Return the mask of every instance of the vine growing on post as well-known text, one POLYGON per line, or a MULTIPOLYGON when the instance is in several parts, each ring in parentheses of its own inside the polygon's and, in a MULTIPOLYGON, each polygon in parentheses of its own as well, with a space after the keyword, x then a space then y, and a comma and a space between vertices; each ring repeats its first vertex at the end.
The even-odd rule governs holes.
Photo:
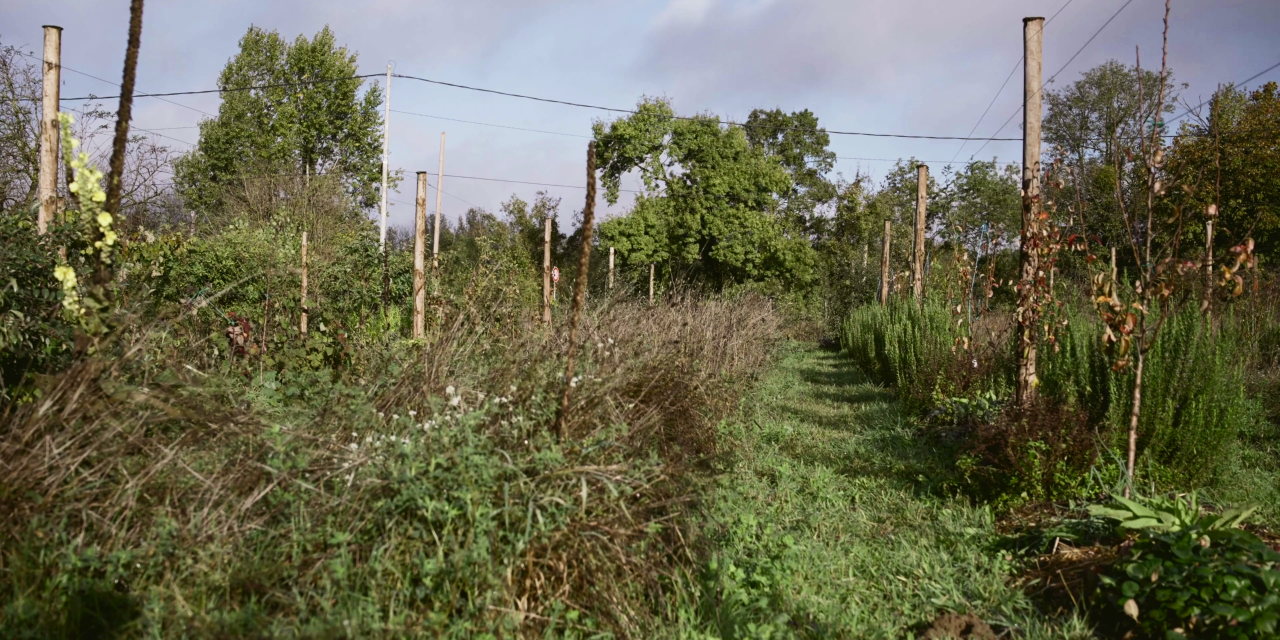
POLYGON ((553 426, 553 430, 557 440, 562 440, 564 435, 564 424, 569 408, 571 390, 576 384, 574 373, 576 366, 577 344, 577 334, 585 301, 585 293, 588 277, 594 217, 594 206, 596 198, 596 175, 595 140, 587 145, 587 184, 582 226, 582 243, 574 289, 573 305, 571 315, 566 360, 566 366, 560 400, 553 426))

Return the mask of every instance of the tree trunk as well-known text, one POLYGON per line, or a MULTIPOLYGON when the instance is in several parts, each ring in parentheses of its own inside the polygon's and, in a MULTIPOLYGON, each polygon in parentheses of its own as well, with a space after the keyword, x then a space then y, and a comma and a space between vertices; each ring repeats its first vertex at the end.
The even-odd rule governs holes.
POLYGON ((1126 479, 1124 491, 1124 497, 1131 497, 1134 481, 1136 462, 1138 429, 1141 410, 1145 356, 1139 348, 1136 356, 1135 377, 1131 400, 1132 404, 1130 413, 1127 446, 1127 456, 1126 479))

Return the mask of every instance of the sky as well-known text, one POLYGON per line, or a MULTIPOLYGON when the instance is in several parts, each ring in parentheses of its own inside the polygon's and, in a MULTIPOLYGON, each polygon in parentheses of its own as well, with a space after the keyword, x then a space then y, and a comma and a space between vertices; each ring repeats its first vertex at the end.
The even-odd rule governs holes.
MULTIPOLYGON (((138 93, 210 89, 250 24, 277 31, 288 39, 331 26, 339 42, 358 54, 361 73, 382 73, 390 61, 398 73, 522 94, 622 108, 632 107, 644 96, 667 97, 679 114, 711 113, 740 122, 755 108, 811 109, 830 130, 955 136, 1020 137, 1022 17, 1056 15, 1044 28, 1044 78, 1060 71, 1049 90, 1070 84, 1084 71, 1110 59, 1133 63, 1136 46, 1145 66, 1158 65, 1163 0, 372 0, 149 0, 146 5, 137 80, 138 93)), ((447 174, 580 186, 586 145, 593 121, 615 119, 618 114, 396 79, 391 86, 390 167, 405 172, 399 191, 390 193, 390 224, 407 229, 412 224, 413 172, 427 169, 435 185, 440 132, 447 132, 443 214, 453 220, 474 205, 492 211, 513 194, 530 201, 541 188, 562 199, 561 216, 566 221, 583 206, 583 189, 452 178, 447 174), (541 131, 537 132, 467 123, 459 119, 541 131)), ((1202 102, 1220 83, 1239 82, 1280 61, 1280 0, 1173 0, 1168 58, 1187 106, 1202 102)), ((128 0, 0 0, 0 42, 40 54, 43 24, 63 26, 63 66, 107 80, 119 79, 128 23, 128 0)), ((837 175, 882 178, 895 158, 920 157, 937 173, 951 160, 1020 160, 1018 141, 968 142, 832 135, 837 175)), ((158 141, 180 152, 197 140, 196 123, 217 113, 217 94, 135 100, 133 126, 154 131, 158 141)), ((113 83, 65 72, 61 96, 113 95, 113 83)), ((615 216, 628 208, 625 199, 605 211, 615 216)), ((1279 68, 1248 85, 1280 79, 1279 68)))

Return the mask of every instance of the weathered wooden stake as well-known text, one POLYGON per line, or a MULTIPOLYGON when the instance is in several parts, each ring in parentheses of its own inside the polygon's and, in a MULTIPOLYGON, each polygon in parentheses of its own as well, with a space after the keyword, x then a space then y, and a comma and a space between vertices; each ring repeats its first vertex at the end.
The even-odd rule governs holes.
POLYGON ((882 251, 880 273, 880 287, 878 299, 879 303, 883 305, 888 303, 890 282, 890 247, 892 228, 892 223, 890 219, 885 219, 884 224, 882 238, 882 251))
POLYGON ((551 303, 552 299, 551 280, 551 248, 552 220, 550 214, 544 216, 544 240, 543 263, 543 322, 547 324, 551 324, 551 303))
POLYGON ((649 266, 649 274, 648 301, 651 306, 654 302, 655 280, 655 263, 651 262, 649 266))
POLYGON ((418 170, 415 203, 415 232, 413 274, 413 289, 414 297, 412 338, 419 339, 425 337, 425 314, 426 292, 425 258, 426 230, 427 223, 426 208, 427 172, 418 170))
POLYGON ((441 132, 440 141, 436 191, 433 237, 432 246, 432 268, 434 272, 439 269, 439 246, 442 218, 443 174, 445 163, 445 132, 441 132))
POLYGON ((927 202, 928 166, 920 163, 917 174, 917 195, 914 228, 913 256, 911 276, 912 280, 912 297, 917 301, 921 301, 923 297, 924 285, 925 249, 925 233, 927 202))
POLYGON ((1040 268, 1034 231, 1040 224, 1038 216, 1041 209, 1040 196, 1040 160, 1041 138, 1043 17, 1024 18, 1024 126, 1022 182, 1023 196, 1020 255, 1019 310, 1018 314, 1019 336, 1017 352, 1016 401, 1020 407, 1029 407, 1035 397, 1037 383, 1038 315, 1032 307, 1038 305, 1036 291, 1040 268))
POLYGON ((386 247, 388 216, 387 210, 388 192, 389 144, 389 126, 391 95, 392 63, 388 62, 386 72, 386 81, 384 101, 384 120, 383 143, 382 172, 382 184, 380 208, 380 250, 385 253, 386 247))
POLYGON ((44 25, 44 45, 42 71, 42 93, 38 185, 38 208, 37 229, 39 234, 45 234, 53 220, 58 207, 56 191, 60 140, 58 119, 60 95, 60 60, 61 26, 44 25))
POLYGON ((615 247, 609 247, 608 274, 607 286, 609 290, 612 290, 614 286, 615 268, 615 247))
POLYGON ((308 331, 308 307, 307 303, 308 289, 308 232, 302 231, 301 256, 301 310, 299 327, 301 336, 305 338, 308 331))
POLYGON ((1118 284, 1117 250, 1115 247, 1114 247, 1110 247, 1110 271, 1112 282, 1118 284))

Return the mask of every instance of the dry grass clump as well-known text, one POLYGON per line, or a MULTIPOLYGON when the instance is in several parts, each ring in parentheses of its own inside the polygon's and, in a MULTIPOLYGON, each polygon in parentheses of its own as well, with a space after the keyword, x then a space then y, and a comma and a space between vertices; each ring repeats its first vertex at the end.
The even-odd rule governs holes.
POLYGON ((690 563, 684 517, 696 468, 715 453, 714 424, 734 406, 741 384, 769 361, 779 322, 764 299, 729 302, 688 299, 657 306, 612 300, 593 305, 584 320, 583 358, 574 379, 564 442, 548 437, 563 368, 564 336, 537 326, 489 323, 499 309, 476 305, 457 311, 426 344, 355 343, 349 365, 337 370, 310 361, 211 361, 204 351, 184 353, 170 347, 171 327, 145 332, 130 344, 105 345, 100 354, 43 381, 38 401, 5 408, 0 420, 0 534, 7 542, 0 557, 0 635, 279 635, 494 634, 528 636, 579 630, 641 637, 660 627, 675 599, 668 592, 690 563))

